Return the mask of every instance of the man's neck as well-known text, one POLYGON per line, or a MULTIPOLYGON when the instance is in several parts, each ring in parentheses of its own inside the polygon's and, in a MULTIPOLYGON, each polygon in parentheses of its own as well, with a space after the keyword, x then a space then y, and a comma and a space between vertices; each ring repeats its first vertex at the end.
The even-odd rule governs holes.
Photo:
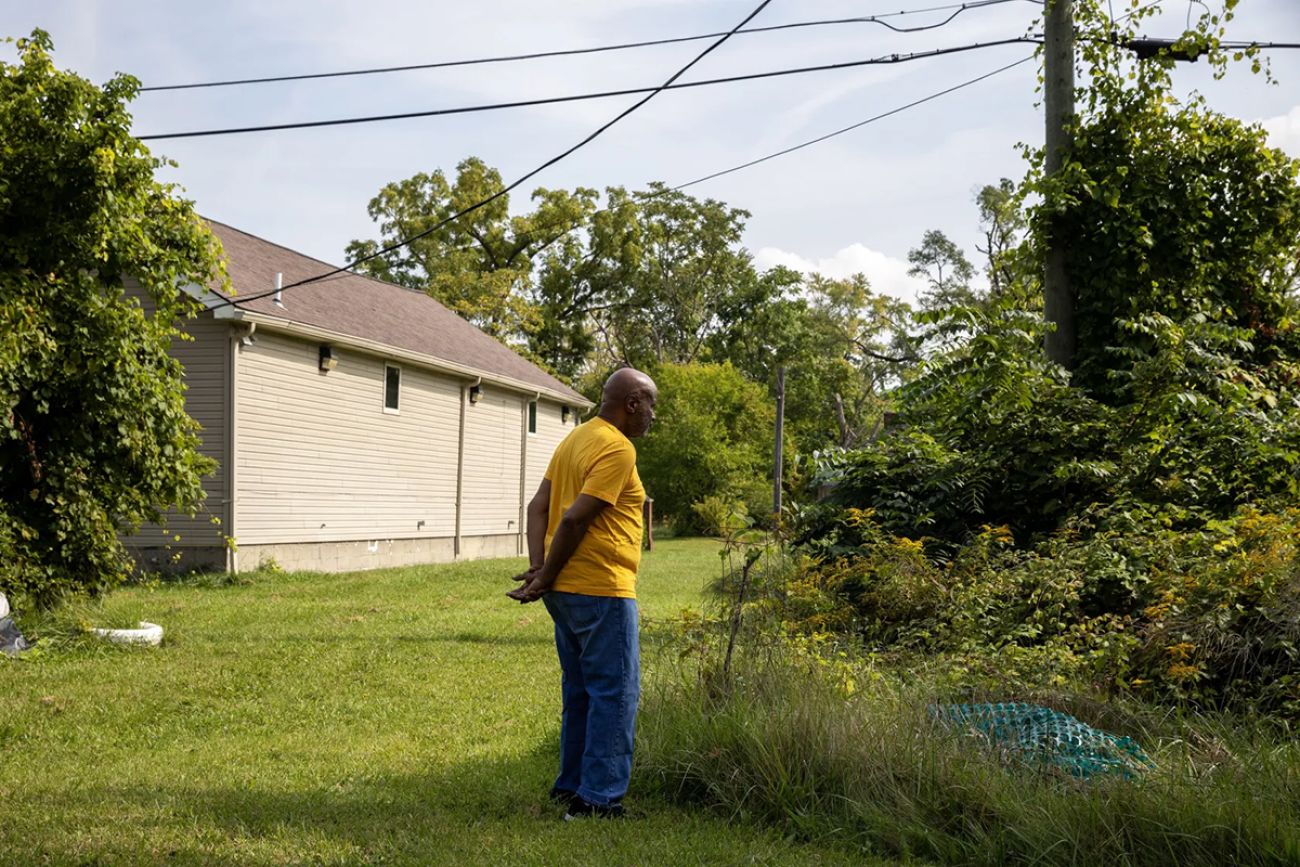
POLYGON ((613 416, 613 414, 608 414, 603 411, 598 413, 597 417, 605 421, 613 426, 626 437, 629 436, 622 420, 613 416))

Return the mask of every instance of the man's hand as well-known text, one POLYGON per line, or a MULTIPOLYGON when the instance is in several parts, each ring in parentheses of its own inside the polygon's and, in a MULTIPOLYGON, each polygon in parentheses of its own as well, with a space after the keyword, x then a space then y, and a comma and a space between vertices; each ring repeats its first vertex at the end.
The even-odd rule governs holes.
POLYGON ((525 585, 541 570, 543 564, 532 564, 525 571, 513 576, 512 581, 521 582, 525 585))
POLYGON ((525 582, 521 586, 504 594, 522 603, 533 602, 540 598, 550 587, 554 582, 554 577, 546 577, 541 566, 531 567, 525 572, 513 577, 518 580, 525 582))
MULTIPOLYGON (((515 578, 524 581, 524 585, 505 594, 509 597, 523 603, 535 601, 548 591, 578 546, 590 526, 600 512, 609 507, 609 503, 587 494, 579 494, 572 505, 565 512, 558 524, 549 549, 546 553, 546 563, 541 566, 530 566, 529 570, 515 578)), ((530 560, 537 555, 530 551, 530 560)), ((549 496, 549 482, 546 491, 549 496)))

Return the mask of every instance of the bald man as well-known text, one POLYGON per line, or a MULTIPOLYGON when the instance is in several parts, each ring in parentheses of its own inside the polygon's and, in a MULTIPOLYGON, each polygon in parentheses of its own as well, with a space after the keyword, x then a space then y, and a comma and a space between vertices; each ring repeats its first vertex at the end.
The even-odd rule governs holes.
POLYGON ((515 578, 524 583, 506 595, 524 603, 542 599, 554 622, 556 646, 562 673, 561 769, 550 794, 566 807, 565 818, 620 816, 630 777, 636 713, 639 699, 639 648, 635 586, 641 551, 644 491, 636 469, 636 451, 630 439, 646 434, 654 420, 658 389, 648 375, 628 367, 617 371, 605 383, 599 415, 573 430, 557 448, 528 511, 529 570, 515 578))

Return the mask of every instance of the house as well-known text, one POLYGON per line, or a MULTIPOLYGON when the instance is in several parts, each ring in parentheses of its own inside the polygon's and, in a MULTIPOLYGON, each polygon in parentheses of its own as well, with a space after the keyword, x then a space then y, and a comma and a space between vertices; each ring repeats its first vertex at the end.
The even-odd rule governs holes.
POLYGON ((193 340, 176 342, 171 353, 183 364, 188 412, 202 425, 202 451, 220 464, 205 483, 205 510, 195 518, 170 516, 165 527, 149 526, 124 540, 143 566, 249 570, 272 561, 287 569, 345 570, 520 554, 526 552, 526 503, 537 488, 554 448, 593 403, 423 293, 350 273, 288 289, 277 297, 251 297, 332 270, 332 266, 223 224, 209 223, 224 245, 234 295, 196 286, 187 288, 207 309, 185 328, 193 340))

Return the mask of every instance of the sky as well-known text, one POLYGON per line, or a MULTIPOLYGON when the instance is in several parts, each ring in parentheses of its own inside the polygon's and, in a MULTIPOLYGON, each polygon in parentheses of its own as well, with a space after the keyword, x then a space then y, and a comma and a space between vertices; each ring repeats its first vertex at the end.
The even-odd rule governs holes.
MULTIPOLYGON (((728 30, 752 11, 757 0, 425 0, 224 0, 221 4, 191 0, 0 0, 0 36, 22 36, 38 26, 52 34, 56 64, 101 84, 116 72, 130 72, 146 86, 411 64, 648 40, 728 30)), ((1043 121, 1035 90, 1038 63, 1030 62, 978 84, 799 152, 690 188, 694 194, 750 211, 744 241, 760 267, 785 265, 837 277, 863 271, 878 290, 914 299, 920 283, 907 275, 906 255, 927 229, 941 229, 977 259, 978 216, 972 197, 982 185, 1025 173, 1016 144, 1041 142, 1043 121)), ((329 262, 340 263, 349 240, 378 236, 366 205, 384 184, 479 156, 512 181, 574 144, 638 98, 623 97, 512 110, 339 127, 152 142, 153 151, 179 163, 161 176, 180 185, 204 215, 329 262)), ((1024 43, 892 65, 830 71, 663 93, 579 151, 513 193, 512 211, 526 210, 531 189, 676 184, 738 164, 879 114, 1033 54, 1024 43)), ((412 111, 660 84, 709 43, 694 42, 617 52, 374 76, 142 94, 132 106, 137 135, 412 111)), ((683 80, 854 60, 1017 37, 1029 32, 1042 6, 1022 0, 966 10, 942 28, 904 35, 869 22, 736 36, 705 58, 683 80)), ((1216 83, 1203 63, 1179 65, 1175 74, 1180 91, 1202 91, 1215 109, 1266 126, 1273 144, 1300 158, 1300 49, 1271 53, 1276 85, 1240 66, 1216 83)), ((878 14, 948 4, 951 0, 774 0, 750 26, 878 14)), ((1300 42, 1300 0, 1242 0, 1227 38, 1300 42)), ((1184 0, 1165 0, 1162 16, 1144 29, 1151 36, 1176 36, 1199 7, 1184 0)), ((950 10, 887 19, 898 27, 938 23, 950 10)), ((13 46, 0 46, 0 56, 12 61, 13 46)), ((1113 0, 1119 15, 1130 0, 1113 0)))

